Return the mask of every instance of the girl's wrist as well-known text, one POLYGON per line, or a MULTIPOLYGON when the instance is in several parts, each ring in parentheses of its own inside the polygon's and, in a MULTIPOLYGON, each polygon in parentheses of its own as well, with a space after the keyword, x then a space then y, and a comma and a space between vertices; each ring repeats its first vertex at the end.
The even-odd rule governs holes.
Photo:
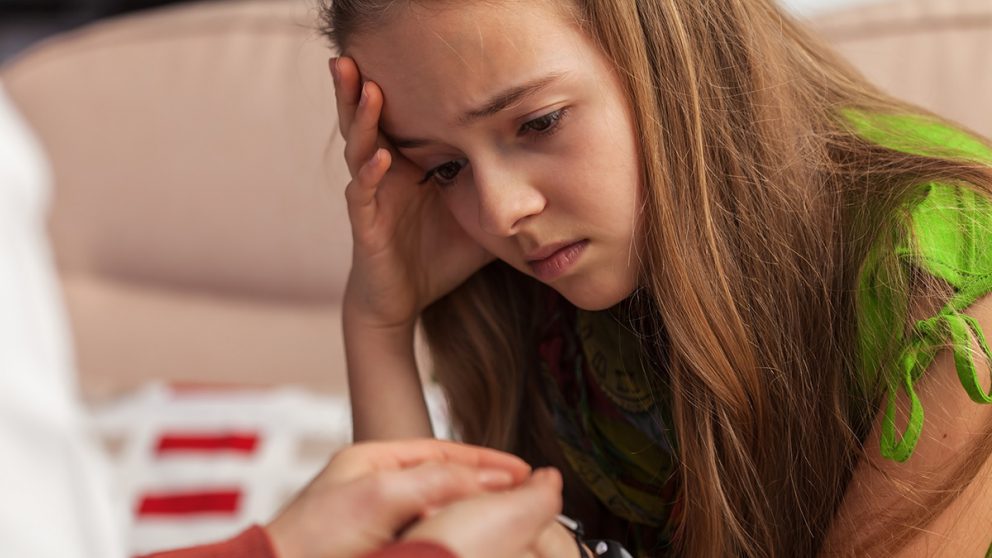
POLYGON ((370 311, 353 296, 348 296, 346 292, 342 305, 342 317, 345 336, 359 332, 364 336, 371 335, 379 339, 385 339, 412 340, 416 326, 416 315, 406 319, 384 320, 374 317, 375 313, 370 311))

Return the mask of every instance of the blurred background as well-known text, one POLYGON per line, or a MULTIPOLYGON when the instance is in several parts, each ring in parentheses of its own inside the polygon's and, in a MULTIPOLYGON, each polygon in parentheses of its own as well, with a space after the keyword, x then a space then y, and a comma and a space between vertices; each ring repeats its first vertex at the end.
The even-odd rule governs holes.
MULTIPOLYGON (((39 39, 54 33, 61 32, 98 19, 135 11, 172 4, 187 3, 195 0, 0 0, 0 62, 39 39)), ((853 4, 874 2, 879 0, 782 0, 783 4, 795 13, 808 15, 853 4)))
POLYGON ((0 0, 0 61, 35 41, 48 35, 69 29, 97 19, 168 4, 173 4, 190 0, 0 0))
MULTIPOLYGON (((0 187, 0 407, 0 556, 78 556, 86 537, 41 537, 60 547, 49 554, 11 552, 10 542, 30 532, 40 516, 54 532, 70 533, 60 525, 94 519, 95 493, 78 497, 77 507, 68 506, 58 478, 70 492, 94 483, 92 476, 74 480, 89 458, 78 448, 92 440, 107 468, 114 515, 127 555, 228 537, 252 522, 265 522, 350 436, 340 324, 340 302, 350 262, 351 239, 341 191, 347 182, 327 65, 330 49, 315 30, 317 0, 0 0, 0 187)), ((992 132, 992 6, 991 0, 784 0, 787 5, 878 86, 989 136, 992 132)), ((427 391, 438 433, 447 434, 443 401, 433 389, 427 391)))

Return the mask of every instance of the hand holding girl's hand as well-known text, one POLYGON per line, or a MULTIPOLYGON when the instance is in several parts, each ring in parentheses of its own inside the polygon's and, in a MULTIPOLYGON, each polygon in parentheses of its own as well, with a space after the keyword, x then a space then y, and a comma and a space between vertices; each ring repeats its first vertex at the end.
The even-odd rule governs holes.
POLYGON ((345 192, 354 242, 353 261, 345 296, 345 308, 361 316, 367 326, 384 328, 411 326, 423 309, 455 288, 494 257, 467 235, 444 205, 437 188, 419 183, 424 172, 389 146, 378 130, 384 101, 382 92, 374 82, 368 81, 362 84, 359 69, 351 58, 342 57, 331 61, 334 78, 340 129, 346 141, 345 156, 352 178, 345 192))
MULTIPOLYGON (((266 528, 279 558, 357 558, 394 542, 398 532, 429 512, 453 502, 495 490, 511 489, 527 479, 531 468, 519 458, 494 450, 462 444, 423 439, 418 440, 356 444, 339 452, 313 480, 266 528)), ((522 505, 518 514, 526 511, 528 505, 522 505)))

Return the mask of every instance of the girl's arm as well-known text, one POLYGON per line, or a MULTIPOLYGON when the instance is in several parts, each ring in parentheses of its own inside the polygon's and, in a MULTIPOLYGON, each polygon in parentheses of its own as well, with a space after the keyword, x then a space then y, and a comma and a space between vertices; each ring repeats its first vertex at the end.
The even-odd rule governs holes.
POLYGON ((352 265, 344 295, 342 313, 348 383, 352 412, 354 441, 429 437, 433 434, 413 353, 413 334, 420 297, 412 276, 418 262, 411 261, 405 253, 409 249, 395 240, 416 234, 417 216, 405 216, 397 201, 409 203, 394 192, 387 196, 385 190, 391 186, 402 191, 416 190, 414 172, 394 172, 390 182, 385 178, 393 158, 380 149, 379 118, 383 99, 374 84, 363 84, 357 66, 348 58, 330 60, 338 111, 340 131, 346 142, 344 156, 353 177, 344 192, 354 241, 352 265), (412 230, 402 230, 399 221, 410 222, 412 230))
POLYGON ((354 441, 427 437, 434 437, 414 355, 414 323, 383 328, 363 323, 360 312, 346 304, 343 313, 345 350, 348 370, 348 387, 351 401, 354 441))
POLYGON ((352 264, 343 304, 343 322, 355 441, 433 436, 414 355, 414 327, 420 313, 429 305, 450 292, 494 258, 466 234, 448 210, 435 186, 423 183, 424 171, 402 156, 379 131, 384 101, 381 89, 372 81, 363 82, 358 67, 351 58, 331 59, 340 129, 345 141, 345 159, 352 177, 344 192, 353 236, 352 264))
MULTIPOLYGON (((907 558, 943 556, 956 557, 986 557, 992 543, 992 460, 988 447, 980 448, 981 441, 992 426, 992 405, 979 405, 972 401, 962 388, 951 352, 943 349, 916 385, 919 398, 926 413, 924 427, 918 444, 909 459, 901 463, 882 458, 878 448, 882 421, 880 412, 872 432, 866 440, 867 456, 858 464, 833 524, 827 535, 822 556, 858 556, 864 542, 883 541, 896 531, 892 521, 899 517, 917 518, 927 511, 927 499, 940 489, 956 467, 976 452, 986 452, 977 474, 936 518, 920 530, 903 533, 904 538, 912 537, 902 549, 893 554, 885 548, 894 548, 892 542, 885 542, 872 554, 907 558)), ((992 295, 987 295, 970 307, 968 314, 975 317, 984 332, 992 332, 992 295)), ((988 393, 990 371, 983 358, 975 358, 983 389, 988 393)), ((903 396, 897 412, 896 424, 905 424, 910 401, 903 396)), ((978 345, 973 341, 973 349, 978 352, 978 345)))

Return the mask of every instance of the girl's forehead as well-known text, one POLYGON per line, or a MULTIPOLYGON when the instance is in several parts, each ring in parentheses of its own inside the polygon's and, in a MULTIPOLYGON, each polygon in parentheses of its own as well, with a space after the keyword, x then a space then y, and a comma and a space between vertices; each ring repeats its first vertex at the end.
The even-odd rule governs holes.
POLYGON ((482 103, 496 92, 551 73, 574 73, 588 59, 591 46, 560 12, 544 2, 466 2, 455 7, 455 3, 443 3, 443 8, 435 9, 428 5, 414 9, 402 10, 374 30, 358 34, 352 39, 348 54, 354 58, 365 79, 374 81, 382 88, 387 104, 385 119, 392 120, 390 113, 428 110, 447 115, 459 114, 482 103))
POLYGON ((349 51, 359 63, 399 66, 421 72, 445 74, 453 70, 465 72, 481 68, 486 69, 506 63, 523 64, 561 46, 574 32, 562 17, 543 2, 528 3, 470 2, 457 7, 432 8, 428 6, 399 10, 372 30, 357 34, 351 41, 349 51))

